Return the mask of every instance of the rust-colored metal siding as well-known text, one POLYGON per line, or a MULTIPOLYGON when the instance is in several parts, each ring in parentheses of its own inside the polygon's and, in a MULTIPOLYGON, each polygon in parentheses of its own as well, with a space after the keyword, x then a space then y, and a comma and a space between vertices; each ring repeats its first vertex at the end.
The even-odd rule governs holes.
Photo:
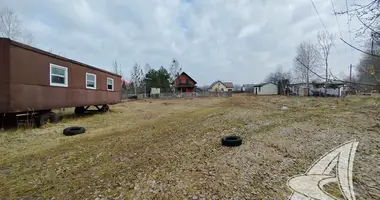
POLYGON ((121 102, 121 76, 71 60, 37 49, 12 41, 8 47, 9 57, 10 82, 9 87, 10 94, 9 99, 10 103, 7 112, 20 112, 32 110, 40 110, 61 108, 83 106, 107 104, 115 104, 121 102), (54 64, 68 68, 68 87, 50 86, 50 64, 54 64), (96 75, 96 89, 86 89, 86 72, 91 73, 96 75), (114 91, 107 91, 107 78, 114 78, 114 91))
POLYGON ((10 104, 9 97, 10 97, 9 90, 9 52, 10 40, 2 39, 0 39, 0 113, 4 113, 8 108, 10 104))

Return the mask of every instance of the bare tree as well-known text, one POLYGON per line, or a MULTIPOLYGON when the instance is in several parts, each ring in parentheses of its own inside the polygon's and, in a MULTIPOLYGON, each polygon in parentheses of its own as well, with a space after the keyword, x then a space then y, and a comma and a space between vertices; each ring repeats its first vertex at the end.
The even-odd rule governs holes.
POLYGON ((332 34, 330 34, 326 31, 321 31, 323 32, 319 32, 317 36, 319 46, 320 46, 321 55, 325 65, 326 80, 325 81, 325 97, 327 93, 328 75, 328 60, 332 46, 334 45, 334 38, 332 34))
POLYGON ((290 71, 288 72, 284 72, 282 67, 283 66, 279 65, 276 70, 276 71, 269 74, 265 80, 267 82, 271 83, 278 84, 279 81, 284 80, 288 80, 290 81, 292 77, 290 71))
MULTIPOLYGON (((173 60, 169 68, 170 82, 171 83, 176 79, 180 72, 181 72, 182 68, 181 68, 179 63, 178 60, 174 59, 173 60)), ((175 92, 175 88, 173 86, 173 92, 175 92)))
POLYGON ((114 73, 122 76, 123 74, 123 72, 121 68, 121 64, 120 66, 116 60, 115 61, 114 60, 112 65, 113 67, 113 71, 114 73))
POLYGON ((321 56, 316 45, 311 43, 312 42, 301 42, 297 47, 297 54, 294 61, 294 72, 296 76, 301 82, 305 82, 307 83, 307 87, 309 88, 310 78, 314 78, 313 73, 310 72, 313 71, 318 71, 320 68, 321 60, 321 56))
POLYGON ((146 63, 144 68, 144 72, 147 73, 151 70, 151 67, 149 63, 146 63))
POLYGON ((135 92, 135 96, 137 93, 137 87, 140 87, 142 83, 144 76, 144 74, 139 64, 137 63, 135 63, 132 69, 131 74, 131 82, 133 82, 135 92))
POLYGON ((26 44, 28 45, 32 45, 34 38, 33 36, 28 30, 22 29, 22 23, 19 18, 17 14, 11 9, 7 7, 6 7, 1 10, 0 11, 0 33, 2 37, 6 37, 11 39, 14 40, 21 41, 26 44))
POLYGON ((282 66, 279 65, 276 70, 276 71, 269 74, 266 79, 266 82, 273 83, 277 85, 278 85, 280 91, 278 92, 281 94, 285 92, 287 87, 290 83, 292 78, 291 73, 290 71, 286 72, 283 71, 282 66))
POLYGON ((14 39, 18 38, 21 34, 21 22, 16 14, 12 9, 5 7, 0 12, 0 32, 3 37, 8 37, 6 38, 14 39))
POLYGON ((358 29, 356 33, 356 37, 363 35, 363 34, 369 30, 369 31, 374 32, 379 32, 379 28, 380 22, 379 20, 380 16, 380 0, 370 0, 367 4, 359 3, 353 3, 353 4, 349 6, 346 0, 346 9, 342 11, 336 12, 333 14, 338 15, 347 15, 348 17, 348 23, 353 19, 351 18, 356 17, 362 24, 362 26, 358 29))
POLYGON ((34 36, 29 32, 28 31, 24 31, 24 35, 23 33, 22 39, 23 43, 31 46, 32 45, 34 40, 34 36))
POLYGON ((180 66, 179 62, 177 61, 179 60, 174 59, 173 60, 170 66, 169 71, 170 76, 171 80, 172 81, 176 80, 175 79, 179 74, 182 69, 180 66))

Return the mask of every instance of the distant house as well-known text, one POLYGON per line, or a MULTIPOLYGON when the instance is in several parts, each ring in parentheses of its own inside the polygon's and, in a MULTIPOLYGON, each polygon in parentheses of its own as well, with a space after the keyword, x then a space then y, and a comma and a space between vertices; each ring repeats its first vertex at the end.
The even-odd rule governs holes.
POLYGON ((181 92, 186 93, 195 92, 196 90, 196 84, 198 83, 187 74, 188 73, 182 72, 172 83, 174 87, 176 92, 181 92))
MULTIPOLYGON (((330 96, 341 96, 345 94, 346 90, 345 84, 341 81, 335 80, 333 80, 328 82, 327 87, 327 95, 330 96)), ((313 82, 309 83, 309 95, 312 96, 323 96, 325 91, 325 82, 315 83, 317 82, 311 83, 313 82)), ((307 83, 301 83, 303 82, 299 83, 291 84, 290 87, 291 93, 294 95, 303 96, 307 96, 308 92, 308 90, 307 83)))
POLYGON ((216 81, 210 85, 209 90, 211 92, 215 92, 232 91, 233 89, 233 83, 231 82, 224 82, 217 80, 219 81, 216 81))
MULTIPOLYGON (((327 93, 326 91, 327 96, 344 96, 347 90, 347 88, 344 82, 337 80, 332 80, 327 83, 327 93)), ((322 95, 323 97, 325 90, 325 82, 320 82, 322 83, 313 83, 313 88, 312 92, 318 96, 322 95)))
POLYGON ((278 93, 278 86, 276 84, 270 83, 260 83, 262 84, 257 84, 253 86, 253 90, 254 94, 259 95, 277 95, 278 93))
POLYGON ((291 84, 290 85, 291 94, 299 96, 308 96, 308 92, 309 90, 309 95, 313 95, 313 91, 315 90, 314 85, 311 83, 309 83, 309 88, 308 90, 307 83, 299 82, 301 83, 297 83, 291 84))

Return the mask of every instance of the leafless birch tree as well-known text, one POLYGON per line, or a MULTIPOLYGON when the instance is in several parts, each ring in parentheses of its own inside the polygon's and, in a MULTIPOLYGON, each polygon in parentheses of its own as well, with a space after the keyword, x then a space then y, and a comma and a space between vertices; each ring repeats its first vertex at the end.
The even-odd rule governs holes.
POLYGON ((123 72, 121 68, 121 64, 120 66, 116 60, 114 61, 113 62, 112 67, 113 65, 113 70, 112 70, 114 73, 122 76, 123 74, 123 72))
POLYGON ((325 71, 326 75, 325 86, 325 97, 327 93, 328 74, 328 60, 331 50, 332 46, 334 46, 334 36, 326 31, 322 31, 324 32, 319 32, 317 36, 319 47, 320 45, 320 49, 321 55, 325 65, 325 71))
POLYGON ((321 56, 316 45, 310 42, 301 42, 297 47, 297 54, 294 61, 294 73, 296 78, 302 82, 306 82, 307 84, 308 89, 309 87, 310 79, 314 77, 311 71, 315 71, 313 72, 319 71, 321 63, 321 56), (303 64, 299 63, 302 62, 303 64))

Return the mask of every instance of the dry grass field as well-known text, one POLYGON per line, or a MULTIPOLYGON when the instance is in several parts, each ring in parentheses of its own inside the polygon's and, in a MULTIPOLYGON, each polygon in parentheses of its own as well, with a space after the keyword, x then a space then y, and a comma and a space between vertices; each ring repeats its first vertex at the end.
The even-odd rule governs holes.
MULTIPOLYGON (((286 184, 290 177, 303 173, 321 156, 333 148, 355 138, 359 141, 353 171, 355 192, 357 199, 380 199, 380 132, 379 99, 370 97, 349 97, 344 99, 330 98, 270 97, 236 96, 230 98, 217 98, 162 100, 125 102, 111 107, 110 113, 81 117, 70 115, 71 111, 65 111, 66 116, 61 123, 37 129, 24 129, 0 131, 0 199, 171 199, 284 199, 291 194, 286 184), (239 135, 244 139, 241 146, 232 148, 220 146, 220 138, 226 135, 239 135), (66 127, 76 125, 86 127, 86 133, 75 136, 64 136, 61 131, 66 127), (290 110, 278 110, 285 104, 290 110)), ((339 190, 333 186, 329 189, 332 194, 339 196, 339 190)))

